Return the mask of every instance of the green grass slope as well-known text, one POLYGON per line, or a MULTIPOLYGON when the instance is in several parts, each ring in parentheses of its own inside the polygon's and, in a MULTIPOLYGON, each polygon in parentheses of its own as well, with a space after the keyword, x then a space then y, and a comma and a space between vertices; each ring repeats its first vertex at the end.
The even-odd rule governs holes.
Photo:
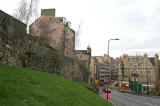
POLYGON ((108 106, 112 105, 104 100, 100 97, 94 93, 90 91, 85 87, 82 85, 66 79, 56 75, 37 71, 19 67, 12 67, 1 65, 0 66, 0 106, 105 106, 109 105, 108 106))

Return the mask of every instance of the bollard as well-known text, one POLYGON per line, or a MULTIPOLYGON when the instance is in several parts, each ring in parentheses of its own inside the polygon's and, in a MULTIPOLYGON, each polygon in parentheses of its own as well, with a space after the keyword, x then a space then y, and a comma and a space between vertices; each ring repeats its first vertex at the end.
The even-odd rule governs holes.
POLYGON ((106 94, 106 101, 107 99, 107 92, 106 94))

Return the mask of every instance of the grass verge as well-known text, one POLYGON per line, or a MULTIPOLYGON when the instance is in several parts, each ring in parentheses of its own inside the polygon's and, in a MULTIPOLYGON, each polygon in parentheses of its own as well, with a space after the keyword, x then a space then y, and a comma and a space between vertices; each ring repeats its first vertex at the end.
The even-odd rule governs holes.
POLYGON ((94 93, 90 91, 85 87, 81 84, 68 80, 62 77, 56 75, 43 72, 41 72, 20 67, 14 67, 2 65, 0 65, 0 106, 108 106, 112 105, 112 104, 104 100, 100 97, 94 93))

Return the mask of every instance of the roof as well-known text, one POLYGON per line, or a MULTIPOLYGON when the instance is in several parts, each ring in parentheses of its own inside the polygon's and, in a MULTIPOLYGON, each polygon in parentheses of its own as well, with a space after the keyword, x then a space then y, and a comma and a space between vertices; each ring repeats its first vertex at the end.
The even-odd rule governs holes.
POLYGON ((153 66, 155 66, 155 58, 152 57, 150 58, 149 59, 153 66))

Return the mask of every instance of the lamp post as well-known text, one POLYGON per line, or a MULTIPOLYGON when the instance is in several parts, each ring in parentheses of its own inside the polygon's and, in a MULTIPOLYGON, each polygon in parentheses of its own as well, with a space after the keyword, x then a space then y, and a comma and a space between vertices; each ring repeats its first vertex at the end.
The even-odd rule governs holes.
POLYGON ((149 83, 148 74, 149 68, 146 63, 145 63, 147 75, 147 97, 149 93, 148 89, 149 91, 149 85, 148 87, 149 83))
POLYGON ((115 39, 109 39, 108 42, 108 57, 109 55, 109 44, 111 40, 121 40, 117 38, 115 39))
MULTIPOLYGON (((108 40, 108 60, 109 60, 109 44, 111 40, 121 40, 119 38, 116 38, 116 39, 110 39, 108 40)), ((106 82, 107 82, 107 91, 108 91, 108 82, 107 82, 107 78, 106 78, 106 82)), ((108 100, 108 92, 107 92, 107 100, 108 100)), ((106 76, 107 77, 107 76, 106 76)))

